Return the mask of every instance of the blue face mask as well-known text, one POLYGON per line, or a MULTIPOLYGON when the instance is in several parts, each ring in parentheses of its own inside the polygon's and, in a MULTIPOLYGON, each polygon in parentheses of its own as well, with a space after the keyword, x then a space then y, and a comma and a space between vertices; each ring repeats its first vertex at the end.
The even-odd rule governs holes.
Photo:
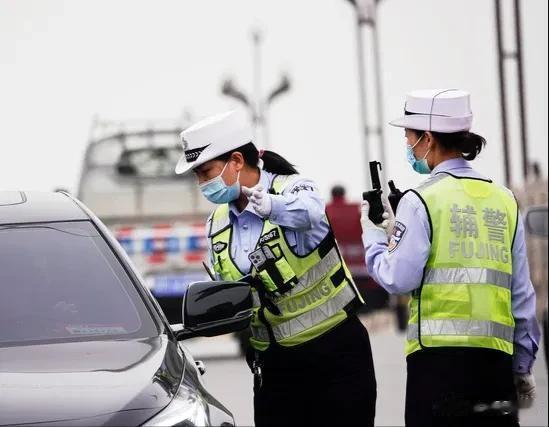
POLYGON ((412 166, 413 170, 420 174, 430 174, 431 170, 426 159, 426 158, 430 151, 430 148, 421 160, 416 159, 413 149, 421 140, 425 134, 425 132, 412 147, 406 143, 407 149, 407 159, 411 166, 412 166))
POLYGON ((222 176, 227 166, 228 162, 227 161, 222 171, 218 176, 198 186, 206 199, 215 204, 223 204, 231 202, 237 199, 240 194, 239 171, 238 173, 236 182, 229 186, 224 183, 222 176))

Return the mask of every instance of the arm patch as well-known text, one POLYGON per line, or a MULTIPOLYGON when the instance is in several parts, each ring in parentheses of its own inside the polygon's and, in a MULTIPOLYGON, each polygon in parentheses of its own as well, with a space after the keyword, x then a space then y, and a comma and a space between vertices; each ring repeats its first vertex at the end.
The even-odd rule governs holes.
POLYGON ((390 253, 394 251, 398 246, 402 240, 405 233, 407 229, 405 225, 402 223, 398 221, 396 221, 394 227, 393 232, 390 239, 388 247, 388 249, 390 253))
POLYGON ((313 192, 316 190, 315 189, 312 185, 304 184, 301 184, 294 186, 290 192, 292 194, 296 194, 301 191, 309 191, 313 192))

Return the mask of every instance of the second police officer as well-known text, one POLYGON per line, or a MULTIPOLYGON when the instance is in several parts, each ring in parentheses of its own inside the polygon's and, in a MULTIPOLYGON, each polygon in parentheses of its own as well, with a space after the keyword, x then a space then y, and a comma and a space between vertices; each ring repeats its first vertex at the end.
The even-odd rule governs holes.
POLYGON ((236 113, 230 112, 205 119, 182 132, 184 154, 176 169, 177 173, 194 172, 203 195, 217 206, 206 224, 209 247, 209 261, 217 279, 234 281, 244 279, 253 281, 255 313, 251 323, 251 349, 248 360, 255 374, 254 401, 255 422, 257 426, 351 425, 374 426, 376 383, 368 333, 354 313, 363 302, 341 255, 325 213, 325 205, 313 181, 302 177, 288 161, 271 151, 258 151, 252 140, 252 132, 246 121, 236 113))
MULTIPOLYGON (((477 156, 485 144, 484 138, 470 132, 472 117, 469 94, 460 90, 415 91, 407 96, 404 116, 390 123, 405 130, 407 158, 415 172, 430 176, 419 187, 406 193, 398 206, 396 216, 381 224, 373 224, 368 217, 369 205, 364 202, 362 219, 368 273, 390 293, 412 295, 405 353, 408 369, 405 418, 407 426, 517 426, 518 422, 516 410, 517 395, 522 406, 531 403, 535 395, 535 383, 531 371, 537 350, 540 333, 535 316, 535 294, 529 275, 523 226, 516 200, 510 191, 472 169, 468 162, 477 156)), ((387 214, 393 214, 385 202, 387 214)))

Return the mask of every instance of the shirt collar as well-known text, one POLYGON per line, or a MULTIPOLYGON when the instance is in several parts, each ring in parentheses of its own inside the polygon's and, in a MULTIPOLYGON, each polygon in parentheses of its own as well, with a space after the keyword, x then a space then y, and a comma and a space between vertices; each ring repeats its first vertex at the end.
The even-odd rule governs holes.
POLYGON ((443 161, 438 165, 435 168, 431 173, 432 176, 442 172, 448 172, 455 169, 472 169, 467 161, 461 157, 455 158, 443 161))
MULTIPOLYGON (((249 212, 261 218, 255 211, 252 207, 250 203, 248 203, 244 210, 240 213, 235 203, 231 202, 229 205, 229 211, 231 216, 238 217, 245 212, 249 212)), ((260 175, 259 182, 263 187, 264 189, 268 190, 272 184, 273 174, 270 173, 261 169, 260 170, 260 175)))

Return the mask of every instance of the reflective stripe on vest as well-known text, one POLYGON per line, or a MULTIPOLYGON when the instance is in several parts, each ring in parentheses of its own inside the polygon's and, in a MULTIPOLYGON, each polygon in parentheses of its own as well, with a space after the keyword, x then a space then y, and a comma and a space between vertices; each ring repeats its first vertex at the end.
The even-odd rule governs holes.
POLYGON ((458 178, 445 174, 438 174, 420 186, 417 193, 424 203, 431 222, 431 251, 425 270, 422 285, 413 293, 410 308, 406 350, 407 355, 426 347, 451 347, 455 346, 489 348, 513 354, 514 323, 511 302, 512 264, 512 247, 518 216, 518 209, 512 193, 489 182, 466 178, 458 178))
POLYGON ((273 300, 276 304, 281 300, 285 299, 290 296, 293 296, 315 285, 340 263, 340 258, 336 248, 334 246, 330 251, 322 260, 322 262, 316 264, 299 278, 298 276, 298 282, 289 292, 282 296, 273 300))
POLYGON ((354 292, 349 286, 345 286, 342 290, 332 298, 328 300, 321 305, 303 314, 272 328, 276 340, 280 341, 309 329, 315 325, 335 315, 346 307, 356 296, 354 292))
POLYGON ((512 275, 504 272, 486 268, 431 268, 426 270, 423 284, 441 284, 489 284, 501 287, 507 289, 511 289, 512 275))
MULTIPOLYGON (((469 320, 445 319, 438 320, 430 319, 421 321, 421 336, 474 336, 493 337, 501 339, 505 341, 512 342, 514 337, 514 328, 506 325, 491 321, 469 320)), ((418 324, 408 324, 407 340, 418 340, 418 324)))

